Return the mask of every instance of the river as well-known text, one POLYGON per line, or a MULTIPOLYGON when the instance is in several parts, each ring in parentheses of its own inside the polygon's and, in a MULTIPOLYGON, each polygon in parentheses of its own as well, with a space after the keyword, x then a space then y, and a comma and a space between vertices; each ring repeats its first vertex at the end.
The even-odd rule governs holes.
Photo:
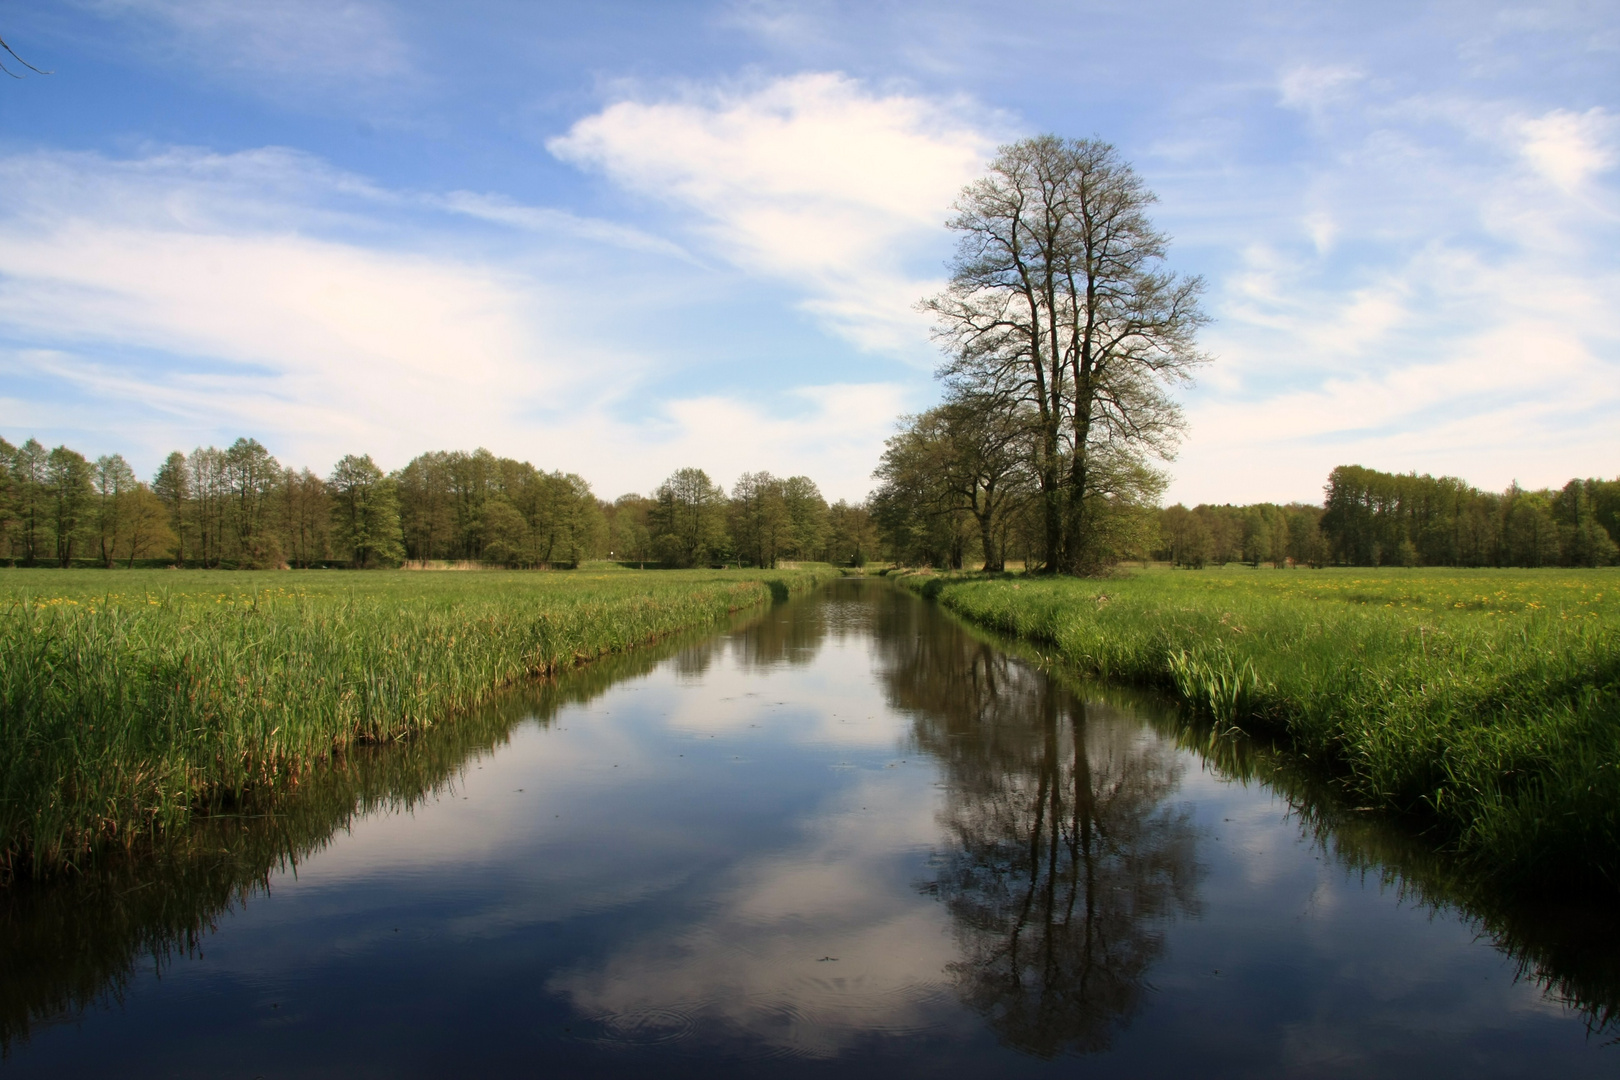
POLYGON ((884 582, 848 580, 713 633, 600 664, 438 729, 420 742, 359 755, 268 819, 216 822, 157 859, 62 886, 17 888, 2 904, 0 1023, 4 1075, 441 1077, 474 1075, 851 1076, 1614 1076, 1620 1065, 1613 1027, 1614 919, 1586 910, 1514 910, 1450 878, 1442 860, 1339 807, 1265 748, 1204 741, 1153 697, 1071 683, 884 582))

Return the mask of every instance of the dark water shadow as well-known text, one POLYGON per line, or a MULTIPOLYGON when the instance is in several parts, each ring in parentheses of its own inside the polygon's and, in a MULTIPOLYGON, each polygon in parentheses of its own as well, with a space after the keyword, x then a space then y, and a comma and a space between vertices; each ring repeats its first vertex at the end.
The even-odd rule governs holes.
MULTIPOLYGON (((954 763, 949 738, 994 740, 1019 729, 999 716, 1009 711, 1001 698, 1032 695, 1017 686, 1030 678, 1008 672, 1013 658, 1051 683, 1054 689, 1033 694, 1048 713, 1071 718, 1056 721, 1072 741, 1082 737, 1086 717, 1113 710, 1128 713, 1182 749, 1196 753, 1213 775, 1222 780, 1263 785, 1283 799, 1303 838, 1345 871, 1435 915, 1453 915, 1515 964, 1517 980, 1529 982, 1582 1018, 1591 1038, 1620 1044, 1620 903, 1602 896, 1532 897, 1503 890, 1409 827, 1357 809, 1341 795, 1333 775, 1270 741, 1209 723, 1162 694, 1082 679, 1036 647, 969 624, 934 603, 937 614, 958 624, 963 642, 948 656, 916 656, 909 674, 902 662, 891 665, 898 703, 916 702, 931 718, 919 727, 919 741, 954 763), (944 723, 947 741, 935 732, 944 723)), ((1047 743, 1047 759, 1031 760, 1024 770, 1040 784, 1070 785, 1077 811, 1087 798, 1078 758, 1065 774, 1051 767, 1058 750, 1047 743)), ((1018 833, 1030 841, 1019 868, 1032 885, 1054 870, 1034 868, 1034 841, 1041 838, 1041 818, 1025 809, 1018 833)), ((1184 872, 1159 878, 1165 897, 1152 898, 1161 912, 1177 891, 1168 883, 1188 880, 1184 872)), ((1153 780, 1141 780, 1136 814, 1149 807, 1153 780)), ((1146 762, 1120 768, 1147 778, 1155 775, 1154 766, 1146 762)), ((1017 860, 1010 853, 994 865, 1011 868, 1017 860)), ((1046 814, 1048 848, 1062 832, 1053 832, 1046 814)))
MULTIPOLYGON (((222 919, 270 890, 274 875, 293 871, 369 813, 404 811, 454 792, 467 769, 507 744, 516 725, 532 720, 545 727, 563 706, 586 702, 674 657, 681 670, 704 670, 730 632, 770 619, 770 613, 752 609, 719 626, 708 626, 595 662, 557 677, 516 687, 490 703, 431 728, 405 743, 358 747, 305 777, 296 789, 246 813, 196 818, 189 829, 133 856, 110 855, 78 875, 41 882, 21 880, 0 891, 0 1059, 41 1027, 69 1020, 93 1006, 118 1003, 140 969, 159 971, 197 952, 222 919)), ((768 630, 758 647, 781 652, 768 630)))

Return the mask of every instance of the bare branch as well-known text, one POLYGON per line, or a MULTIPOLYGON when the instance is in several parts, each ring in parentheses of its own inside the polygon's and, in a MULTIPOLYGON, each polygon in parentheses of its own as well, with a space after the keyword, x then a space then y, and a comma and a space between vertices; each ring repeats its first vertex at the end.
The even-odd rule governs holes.
MULTIPOLYGON (((31 64, 15 52, 4 40, 0 37, 0 48, 18 62, 22 64, 30 70, 43 75, 53 74, 54 72, 40 69, 31 64)), ((15 78, 23 78, 24 76, 13 73, 0 64, 0 70, 15 78)))

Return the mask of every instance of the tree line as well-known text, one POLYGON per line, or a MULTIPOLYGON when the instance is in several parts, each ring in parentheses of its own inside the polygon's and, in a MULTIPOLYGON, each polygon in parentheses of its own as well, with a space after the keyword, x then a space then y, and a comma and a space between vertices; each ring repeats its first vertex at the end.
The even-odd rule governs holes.
MULTIPOLYGON (((1453 477, 1385 473, 1357 466, 1341 466, 1329 473, 1322 504, 1287 503, 1176 505, 1114 513, 1106 543, 1096 549, 1106 563, 1157 560, 1188 568, 1237 563, 1306 566, 1600 567, 1620 563, 1620 480, 1572 479, 1560 489, 1527 490, 1515 484, 1502 493, 1483 491, 1453 477)), ((939 410, 904 419, 877 472, 882 484, 870 503, 886 556, 902 564, 1001 570, 1009 554, 1038 567, 1042 524, 1035 504, 1036 490, 1027 479, 1000 492, 997 514, 983 513, 992 500, 982 486, 971 496, 954 468, 961 450, 951 448, 951 425, 939 410), (975 502, 994 529, 987 535, 973 509, 975 502)))
POLYGON ((1501 493, 1482 491, 1455 477, 1386 473, 1357 466, 1342 466, 1332 471, 1326 485, 1321 527, 1334 561, 1351 565, 1538 566, 1588 567, 1610 565, 1620 560, 1620 480, 1572 479, 1560 489, 1526 490, 1515 483, 1501 493))
MULTIPOLYGON (((139 479, 121 454, 89 459, 64 445, 48 450, 33 438, 16 447, 0 437, 0 561, 16 565, 176 565, 208 568, 385 567, 409 561, 458 561, 513 568, 568 567, 603 557, 648 566, 776 565, 782 560, 814 560, 858 566, 876 558, 902 565, 1003 570, 1010 559, 1038 569, 1047 550, 1042 488, 1017 443, 1028 434, 1002 416, 947 403, 901 422, 874 474, 880 485, 867 503, 827 503, 810 477, 744 473, 728 492, 699 468, 678 468, 654 492, 601 500, 578 474, 552 472, 484 450, 425 453, 387 474, 367 455, 346 455, 327 476, 283 466, 255 439, 170 454, 150 481, 139 479)), ((1481 491, 1460 479, 1340 466, 1327 478, 1323 504, 1157 505, 1121 500, 1093 519, 1092 564, 1156 559, 1191 568, 1239 562, 1285 566, 1605 566, 1620 562, 1620 480, 1573 479, 1560 489, 1481 491)), ((1159 481, 1143 477, 1136 491, 1157 495, 1159 481)))
POLYGON ((598 499, 579 475, 546 470, 484 450, 423 453, 397 472, 385 473, 369 455, 347 455, 326 475, 282 465, 258 440, 242 437, 226 448, 205 447, 169 454, 149 481, 140 478, 120 453, 90 459, 65 445, 48 450, 33 437, 16 447, 0 437, 0 562, 34 566, 162 564, 205 568, 386 567, 409 561, 458 561, 513 568, 573 567, 588 559, 612 558, 642 564, 687 567, 733 563, 772 567, 785 558, 860 565, 877 555, 878 540, 865 504, 828 503, 809 477, 778 478, 765 471, 743 474, 728 494, 699 468, 680 468, 650 495, 627 494, 612 502, 598 499))

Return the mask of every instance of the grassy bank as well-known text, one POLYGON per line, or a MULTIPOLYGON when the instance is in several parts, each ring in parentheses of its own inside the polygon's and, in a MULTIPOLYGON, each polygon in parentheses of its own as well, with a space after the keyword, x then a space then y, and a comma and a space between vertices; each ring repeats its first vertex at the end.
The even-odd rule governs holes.
POLYGON ((320 572, 210 573, 13 570, 0 572, 0 877, 28 867, 37 873, 70 866, 108 845, 137 845, 181 827, 199 813, 250 804, 296 786, 308 771, 352 743, 397 740, 481 702, 512 682, 553 672, 812 588, 832 571, 630 572, 433 574, 320 572))
POLYGON ((528 682, 402 744, 354 747, 325 767, 305 772, 295 791, 248 814, 201 814, 186 827, 143 847, 131 858, 107 851, 88 872, 35 881, 24 877, 0 891, 0 1035, 0 1059, 40 1028, 67 1021, 99 1002, 119 998, 138 969, 163 973, 174 959, 196 954, 222 918, 267 890, 274 874, 297 868, 365 814, 408 809, 453 794, 470 767, 506 745, 514 728, 528 720, 548 725, 561 707, 594 699, 620 681, 643 674, 709 632, 700 628, 588 664, 559 678, 528 682))
POLYGON ((1353 805, 1414 818, 1481 874, 1507 885, 1620 884, 1620 571, 1258 571, 1147 572, 1111 580, 901 578, 971 622, 1036 643, 1084 674, 1165 687, 1224 725, 1277 734, 1295 754, 1326 765, 1353 805))

